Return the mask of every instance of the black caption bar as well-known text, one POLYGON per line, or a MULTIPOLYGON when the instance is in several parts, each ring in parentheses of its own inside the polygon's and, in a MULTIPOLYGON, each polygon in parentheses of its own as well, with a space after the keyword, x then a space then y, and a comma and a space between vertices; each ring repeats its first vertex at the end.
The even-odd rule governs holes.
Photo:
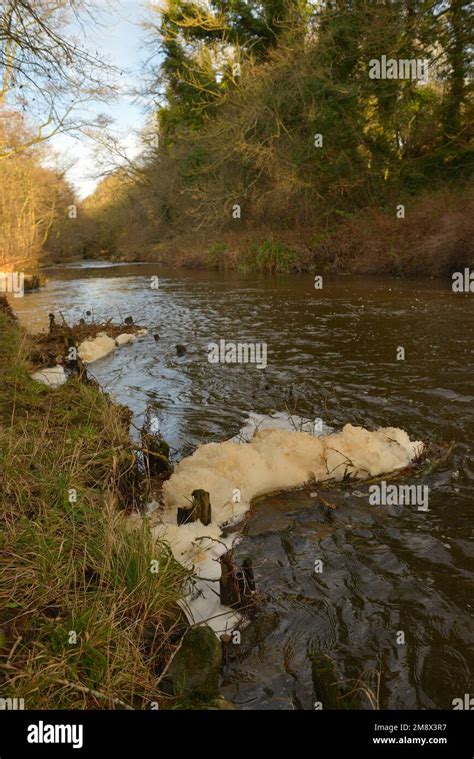
POLYGON ((289 740, 301 747, 306 739, 316 752, 330 747, 332 756, 347 750, 349 756, 392 757, 455 757, 459 759, 470 759, 474 756, 473 711, 363 711, 284 711, 152 711, 148 712, 112 711, 0 711, 0 759, 21 759, 25 757, 84 757, 95 756, 134 757, 139 752, 153 750, 153 755, 158 755, 173 741, 180 753, 206 745, 208 750, 228 754, 229 747, 244 749, 254 732, 258 731, 260 745, 266 749, 281 748, 289 740))

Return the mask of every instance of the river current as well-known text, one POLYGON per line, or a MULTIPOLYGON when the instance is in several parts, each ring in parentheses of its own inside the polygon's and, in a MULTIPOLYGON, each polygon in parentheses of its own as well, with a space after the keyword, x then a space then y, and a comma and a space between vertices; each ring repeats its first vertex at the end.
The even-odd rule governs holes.
POLYGON ((149 264, 116 265, 84 263, 46 270, 47 287, 11 302, 22 323, 32 332, 47 328, 48 312, 61 312, 68 321, 132 317, 150 331, 144 338, 91 365, 92 372, 111 395, 132 408, 137 426, 150 407, 177 461, 203 443, 227 440, 236 434, 251 413, 291 412, 339 429, 347 422, 365 427, 400 426, 414 439, 455 445, 445 464, 415 482, 429 487, 429 508, 370 506, 367 486, 346 484, 321 489, 313 486, 264 498, 252 507, 237 554, 253 559, 259 599, 257 613, 237 644, 229 646, 222 687, 225 696, 244 709, 314 709, 323 688, 310 662, 329 656, 332 679, 343 696, 341 704, 368 708, 452 708, 452 700, 472 691, 474 626, 472 620, 474 580, 472 530, 474 469, 472 459, 473 402, 472 345, 474 314, 472 295, 454 294, 448 281, 324 276, 323 290, 315 289, 312 276, 252 278, 237 274, 168 270, 149 264), (208 345, 222 341, 266 344, 267 365, 210 363, 208 345), (321 561, 325 572, 314 571, 321 561), (178 356, 176 344, 186 347, 178 356))

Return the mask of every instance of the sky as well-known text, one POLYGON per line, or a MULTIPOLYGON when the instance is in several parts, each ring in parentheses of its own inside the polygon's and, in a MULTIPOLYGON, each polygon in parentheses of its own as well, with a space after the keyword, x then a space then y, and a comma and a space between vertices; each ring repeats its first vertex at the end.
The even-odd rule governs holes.
MULTIPOLYGON (((145 47, 146 31, 140 27, 140 20, 144 19, 147 13, 145 0, 94 0, 99 10, 100 26, 96 28, 88 25, 85 32, 76 24, 70 25, 71 33, 78 36, 82 43, 92 52, 98 51, 101 58, 106 59, 123 72, 120 78, 121 90, 113 102, 92 104, 88 109, 97 114, 104 114, 113 119, 113 129, 121 135, 129 157, 133 158, 138 152, 137 130, 144 127, 145 120, 144 105, 135 101, 128 91, 130 88, 139 86, 142 65, 149 55, 145 47)), ((51 147, 68 166, 73 161, 73 166, 67 170, 67 177, 76 190, 81 199, 92 193, 100 179, 97 175, 100 170, 94 157, 91 143, 85 137, 80 140, 66 134, 58 134, 51 139, 51 147)))

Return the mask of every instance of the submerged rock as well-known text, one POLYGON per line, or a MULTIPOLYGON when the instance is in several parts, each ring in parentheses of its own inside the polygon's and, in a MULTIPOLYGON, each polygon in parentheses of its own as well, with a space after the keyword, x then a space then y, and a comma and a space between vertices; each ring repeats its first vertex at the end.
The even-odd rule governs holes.
POLYGON ((337 709, 346 708, 343 703, 342 696, 339 685, 339 678, 337 674, 334 662, 329 655, 313 651, 310 655, 312 677, 316 700, 321 704, 321 708, 326 709, 337 709))
POLYGON ((236 710, 237 708, 233 703, 225 699, 225 698, 221 696, 213 700, 207 708, 209 710, 236 710))
POLYGON ((167 673, 165 684, 168 691, 174 696, 208 700, 217 699, 219 695, 219 682, 222 659, 221 645, 210 626, 200 626, 191 629, 186 633, 180 648, 174 658, 167 673))

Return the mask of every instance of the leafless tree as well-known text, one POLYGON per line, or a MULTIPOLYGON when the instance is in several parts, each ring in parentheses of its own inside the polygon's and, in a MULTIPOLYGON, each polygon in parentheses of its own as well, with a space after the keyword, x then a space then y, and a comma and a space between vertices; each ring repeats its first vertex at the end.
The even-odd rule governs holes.
POLYGON ((99 57, 98 53, 94 54, 72 33, 70 25, 74 22, 75 30, 87 31, 87 25, 101 25, 100 10, 89 0, 0 0, 0 118, 8 118, 12 110, 21 113, 36 124, 35 131, 26 143, 18 144, 0 143, 0 159, 8 157, 47 140, 59 131, 76 132, 85 126, 95 124, 95 117, 84 117, 86 102, 107 98, 113 92, 116 70, 99 57))

